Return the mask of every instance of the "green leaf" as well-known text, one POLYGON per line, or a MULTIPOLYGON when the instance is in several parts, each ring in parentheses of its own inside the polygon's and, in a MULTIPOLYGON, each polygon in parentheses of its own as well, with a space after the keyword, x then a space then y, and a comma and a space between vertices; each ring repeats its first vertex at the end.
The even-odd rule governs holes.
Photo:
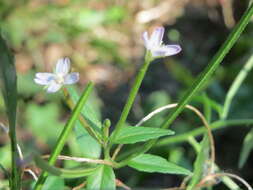
POLYGON ((134 127, 133 126, 129 126, 120 130, 116 137, 113 139, 113 143, 120 144, 133 144, 133 143, 145 141, 163 136, 169 135, 173 135, 174 133, 174 132, 170 130, 157 128, 143 127, 138 126, 134 127))
POLYGON ((243 167, 245 163, 248 158, 249 155, 252 150, 253 146, 253 129, 251 129, 249 133, 248 133, 244 139, 243 145, 242 148, 240 155, 239 162, 239 168, 242 168, 243 167))
POLYGON ((191 173, 190 171, 175 164, 167 161, 167 160, 159 156, 148 154, 142 154, 134 158, 128 162, 128 166, 129 166, 139 171, 141 171, 151 173, 155 172, 169 174, 177 174, 190 175, 191 173))
POLYGON ((80 148, 80 150, 83 156, 87 158, 99 158, 101 153, 101 147, 99 143, 92 137, 89 134, 81 124, 79 121, 77 121, 75 127, 74 131, 75 133, 77 142, 80 148))
POLYGON ((64 180, 59 177, 53 176, 49 176, 46 181, 42 189, 43 190, 63 190, 64 188, 64 180))
POLYGON ((1 34, 1 29, 0 31, 0 82, 1 88, 4 98, 4 100, 6 108, 6 112, 8 117, 9 127, 9 133, 11 144, 11 152, 12 164, 11 179, 10 188, 13 189, 19 190, 21 188, 20 177, 20 170, 18 166, 17 165, 17 161, 19 157, 18 155, 17 148, 16 143, 17 145, 16 134, 16 119, 17 97, 17 79, 15 66, 14 61, 14 57, 12 54, 5 41, 2 37, 1 34))
POLYGON ((87 190, 116 190, 115 177, 115 175, 113 169, 109 166, 103 165, 99 167, 93 174, 88 177, 87 182, 87 190))
POLYGON ((193 190, 195 186, 199 181, 205 172, 205 167, 206 163, 205 163, 209 158, 209 143, 207 135, 205 135, 201 143, 201 147, 200 151, 199 151, 195 162, 194 163, 194 167, 193 176, 191 180, 189 185, 186 190, 193 190))
POLYGON ((17 97, 17 80, 16 71, 14 63, 14 58, 7 46, 2 38, 0 38, 0 67, 1 85, 1 89, 3 94, 6 107, 7 111, 8 118, 10 123, 10 127, 15 128, 16 121, 16 117, 17 97))
MULTIPOLYGON (((99 157, 101 153, 101 147, 97 141, 92 137, 89 134, 84 128, 79 121, 77 121, 75 127, 75 132, 76 138, 82 153, 84 157, 91 158, 99 158, 99 157)), ((88 100, 86 104, 83 108, 81 112, 87 122, 97 133, 98 133, 102 132, 100 130, 102 125, 98 118, 100 117, 99 110, 98 102, 97 101, 93 99, 92 101, 88 100), (93 109, 96 108, 96 110, 93 109)), ((67 89, 71 99, 75 104, 78 101, 79 97, 78 93, 76 91, 73 87, 68 87, 67 89)))

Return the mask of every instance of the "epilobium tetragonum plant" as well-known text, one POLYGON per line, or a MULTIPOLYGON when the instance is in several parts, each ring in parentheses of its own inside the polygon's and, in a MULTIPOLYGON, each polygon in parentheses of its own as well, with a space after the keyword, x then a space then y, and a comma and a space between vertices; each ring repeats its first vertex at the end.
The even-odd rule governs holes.
MULTIPOLYGON (((53 73, 37 73, 34 80, 37 84, 46 86, 48 93, 54 93, 62 88, 68 105, 72 111, 69 119, 65 125, 50 156, 48 161, 43 160, 40 156, 34 154, 34 159, 36 166, 43 169, 38 179, 32 187, 35 190, 47 190, 46 181, 49 174, 58 176, 62 178, 78 178, 82 177, 83 183, 80 187, 84 187, 88 190, 115 190, 117 185, 127 189, 128 187, 118 180, 114 170, 127 166, 142 172, 172 174, 179 174, 187 177, 179 189, 193 190, 212 185, 216 183, 215 179, 220 179, 223 175, 240 180, 248 189, 252 189, 244 180, 232 174, 215 172, 215 167, 214 144, 211 132, 212 128, 200 111, 188 104, 191 99, 216 69, 226 55, 237 40, 249 21, 253 13, 253 4, 249 9, 244 15, 224 44, 207 67, 182 99, 176 104, 165 106, 153 111, 134 126, 128 126, 126 121, 144 77, 148 69, 150 64, 154 59, 174 55, 181 51, 180 45, 164 45, 162 40, 164 33, 164 27, 157 27, 149 36, 147 32, 143 32, 143 38, 146 49, 146 53, 144 63, 139 70, 119 119, 115 126, 110 130, 111 124, 109 118, 102 122, 92 112, 92 107, 87 106, 87 100, 93 88, 93 84, 89 82, 80 97, 76 91, 70 86, 62 87, 62 86, 76 83, 79 79, 79 73, 70 73, 70 62, 68 58, 61 59, 57 62, 55 72, 53 73), (197 158, 194 164, 193 171, 187 169, 170 162, 166 159, 157 155, 149 154, 147 152, 157 141, 159 137, 165 137, 162 142, 173 138, 177 140, 177 136, 171 137, 175 133, 167 128, 183 110, 185 108, 192 110, 202 121, 208 132, 205 136, 200 144, 193 139, 196 133, 184 137, 194 146, 197 151, 197 158), (74 127, 77 131, 78 141, 82 141, 82 149, 88 150, 92 149, 94 152, 86 151, 86 157, 77 157, 60 155, 68 137, 74 127), (161 126, 145 127, 145 122, 163 110, 176 107, 174 111, 166 117, 164 122, 161 126), (71 160, 82 163, 80 168, 66 169, 55 167, 55 163, 58 159, 71 160), (121 152, 123 145, 136 144, 135 148, 131 151, 126 150, 121 152)), ((15 101, 17 100, 15 70, 12 58, 10 52, 5 43, 1 43, 0 48, 1 71, 1 75, 4 85, 3 89, 9 122, 9 135, 11 140, 12 160, 12 170, 9 178, 10 184, 10 189, 15 190, 21 189, 21 168, 17 165, 18 156, 17 143, 15 129, 16 107, 15 101)), ((253 124, 252 120, 242 120, 241 123, 253 124)), ((227 179, 226 185, 232 185, 231 179, 227 179)), ((222 123, 226 125, 226 118, 223 117, 222 123)))

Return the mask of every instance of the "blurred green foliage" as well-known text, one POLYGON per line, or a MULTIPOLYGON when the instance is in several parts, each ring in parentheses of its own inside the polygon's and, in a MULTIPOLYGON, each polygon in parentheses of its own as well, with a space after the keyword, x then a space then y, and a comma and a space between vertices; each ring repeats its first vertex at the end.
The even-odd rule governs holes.
POLYGON ((27 127, 32 133, 33 134, 38 137, 38 140, 45 142, 50 145, 51 145, 55 144, 56 140, 60 133, 63 127, 63 126, 59 121, 59 108, 56 104, 52 103, 50 103, 43 106, 34 104, 29 104, 27 107, 25 115, 25 119, 26 121, 27 127))

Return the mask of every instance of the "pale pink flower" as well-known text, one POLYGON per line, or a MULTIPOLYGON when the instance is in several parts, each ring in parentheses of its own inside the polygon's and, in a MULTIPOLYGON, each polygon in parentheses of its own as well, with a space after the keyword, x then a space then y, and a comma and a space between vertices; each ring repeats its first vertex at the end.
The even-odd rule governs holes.
POLYGON ((180 45, 164 45, 162 39, 164 35, 164 27, 157 27, 152 33, 150 37, 149 36, 147 31, 144 32, 143 35, 144 44, 147 50, 149 50, 151 53, 153 58, 169 56, 174 55, 180 52, 181 50, 181 49, 180 45))
POLYGON ((40 85, 45 85, 48 93, 52 93, 56 92, 64 85, 68 85, 76 83, 79 79, 79 73, 75 72, 70 73, 70 60, 67 58, 62 58, 57 61, 56 68, 54 73, 45 73, 47 72, 41 73, 36 73, 34 80, 35 82, 36 83, 40 85))

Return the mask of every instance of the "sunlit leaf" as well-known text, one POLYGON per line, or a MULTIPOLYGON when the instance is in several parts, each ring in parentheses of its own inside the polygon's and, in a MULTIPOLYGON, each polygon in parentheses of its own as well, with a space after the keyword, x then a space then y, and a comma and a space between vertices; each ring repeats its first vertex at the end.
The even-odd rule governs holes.
POLYGON ((115 175, 113 169, 109 166, 103 165, 99 167, 93 174, 88 177, 87 182, 87 190, 114 190, 116 189, 115 180, 115 175))
POLYGON ((122 144, 132 144, 137 142, 141 142, 156 138, 163 136, 172 135, 174 134, 174 132, 170 130, 157 128, 143 127, 137 126, 135 127, 129 126, 120 130, 116 137, 113 139, 113 143, 122 144))
POLYGON ((190 171, 175 164, 170 162, 163 158, 159 156, 148 154, 141 154, 128 162, 128 166, 129 166, 139 171, 141 171, 151 173, 157 172, 157 173, 176 174, 190 175, 191 173, 190 171))
POLYGON ((74 131, 76 136, 76 139, 78 143, 80 152, 82 152, 82 155, 87 158, 98 158, 100 155, 101 151, 101 147, 97 141, 92 137, 89 134, 81 124, 79 121, 77 121, 75 127, 74 131))

